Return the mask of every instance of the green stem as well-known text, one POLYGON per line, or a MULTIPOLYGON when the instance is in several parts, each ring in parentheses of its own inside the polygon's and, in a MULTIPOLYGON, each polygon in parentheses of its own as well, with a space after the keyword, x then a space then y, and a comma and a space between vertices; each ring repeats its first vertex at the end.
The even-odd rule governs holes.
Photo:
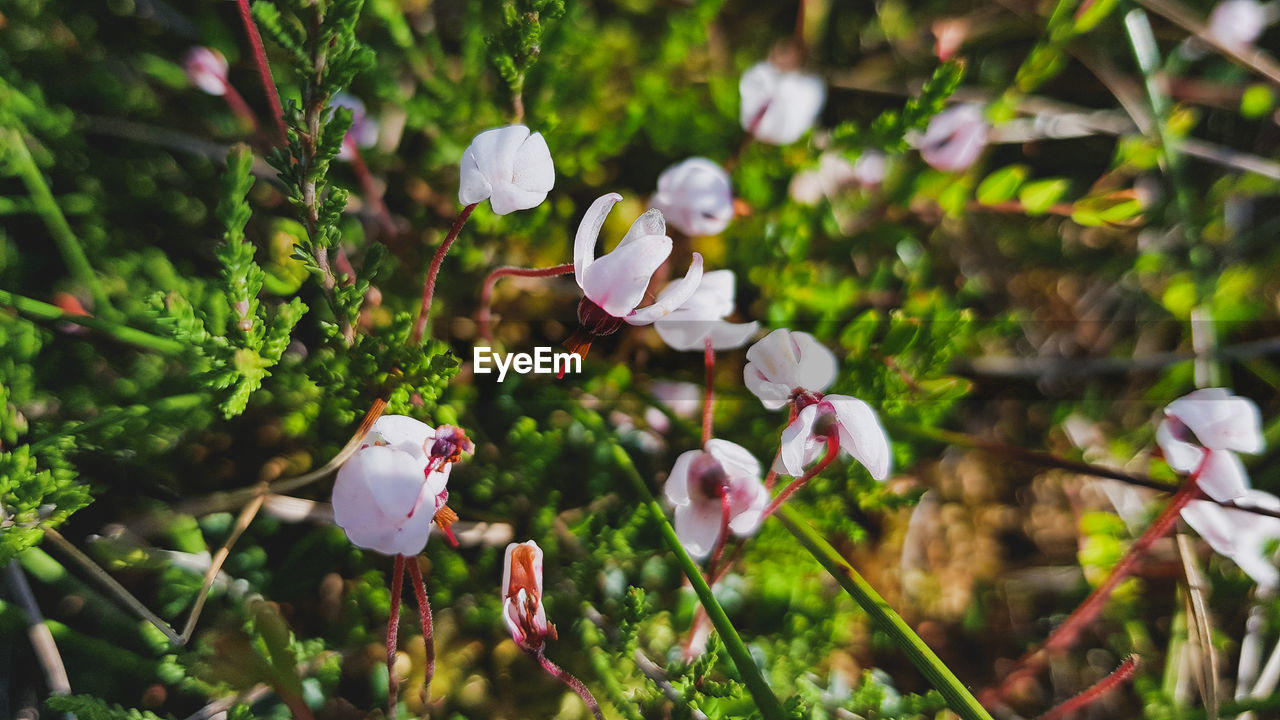
POLYGON ((822 565, 868 614, 879 629, 889 635, 895 644, 906 653, 910 660, 928 679, 947 701, 952 710, 966 720, 993 720, 973 695, 925 643, 858 572, 792 507, 782 506, 774 515, 810 553, 822 565))
POLYGON ((121 342, 141 348, 167 354, 181 354, 187 347, 180 341, 155 335, 91 315, 77 315, 66 312, 56 306, 5 291, 0 289, 0 306, 10 306, 22 313, 38 320, 53 321, 63 321, 75 324, 100 332, 121 342))
POLYGON ((83 249, 63 213, 39 168, 36 164, 20 132, 11 128, 3 132, 4 144, 8 147, 14 168, 30 194, 33 206, 43 220, 73 276, 87 288, 95 303, 95 312, 110 316, 114 313, 105 290, 100 283, 83 249))
POLYGON ((787 716, 781 704, 765 680, 746 646, 715 597, 698 567, 686 552, 662 508, 632 462, 631 458, 615 439, 609 439, 614 458, 642 498, 642 503, 656 520, 664 540, 675 555, 679 565, 689 581, 736 667, 741 679, 752 696, 765 720, 785 720, 787 716))

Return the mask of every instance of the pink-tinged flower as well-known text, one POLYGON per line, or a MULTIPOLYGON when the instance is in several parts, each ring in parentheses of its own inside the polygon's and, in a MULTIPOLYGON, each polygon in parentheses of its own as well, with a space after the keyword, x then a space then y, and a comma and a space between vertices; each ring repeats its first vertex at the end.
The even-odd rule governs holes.
POLYGON ((1267 12, 1263 5, 1255 0, 1225 0, 1214 7, 1208 20, 1207 35, 1222 46, 1238 52, 1247 50, 1261 34, 1268 21, 1267 12))
POLYGON ((775 410, 783 407, 799 396, 822 393, 834 380, 838 369, 835 355, 808 333, 778 328, 748 349, 746 355, 748 362, 744 369, 744 380, 748 389, 759 398, 767 409, 775 410))
MULTIPOLYGON (((1230 558, 1263 589, 1274 589, 1280 586, 1280 572, 1276 566, 1273 554, 1268 551, 1275 541, 1280 540, 1280 519, 1239 509, 1229 508, 1208 500, 1193 500, 1181 512, 1183 519, 1204 538, 1215 551, 1230 558)), ((1280 498, 1263 491, 1250 489, 1234 500, 1239 505, 1280 512, 1280 498)))
POLYGON ((873 150, 865 150, 855 162, 852 169, 854 180, 859 184, 865 187, 872 187, 880 185, 886 176, 888 163, 886 154, 873 150))
POLYGON ((1249 488, 1248 476, 1235 452, 1258 454, 1264 449, 1265 441, 1261 432, 1260 411, 1250 399, 1235 396, 1226 388, 1209 388, 1195 391, 1169 404, 1164 411, 1165 419, 1157 428, 1156 440, 1170 466, 1180 473, 1196 475, 1201 490, 1214 500, 1228 500, 1244 494, 1249 488))
POLYGON ((702 157, 694 157, 669 167, 660 174, 657 183, 657 191, 650 200, 651 207, 662 212, 666 220, 679 231, 691 236, 715 235, 723 231, 732 219, 735 212, 729 176, 719 164, 702 157))
POLYGON ((815 205, 825 198, 830 198, 857 183, 854 167, 838 152, 825 152, 820 156, 818 167, 798 172, 794 175, 788 189, 790 197, 797 202, 809 205, 815 205))
POLYGON ((460 178, 459 199, 463 205, 471 205, 489 199, 494 213, 501 215, 538 206, 554 186, 554 168, 548 146, 541 133, 531 133, 525 125, 511 125, 480 132, 464 152, 460 164, 460 178))
MULTIPOLYGON (((741 347, 759 328, 758 322, 732 323, 722 319, 734 312, 735 280, 733 272, 727 269, 705 272, 696 290, 684 303, 665 317, 656 321, 653 326, 663 341, 676 350, 704 350, 706 338, 710 338, 714 350, 723 350, 741 347)), ((666 293, 680 290, 677 286, 682 280, 668 284, 656 301, 662 303, 666 293)))
POLYGON ((542 601, 543 593, 543 552, 533 539, 523 543, 512 543, 506 548, 502 586, 503 608, 503 618, 517 646, 529 652, 537 652, 544 646, 547 639, 557 640, 556 628, 547 621, 542 601))
POLYGON ((218 50, 202 46, 197 46, 190 49, 184 61, 184 69, 189 80, 197 87, 205 93, 216 96, 221 96, 226 94, 228 83, 227 78, 228 64, 224 56, 218 50))
POLYGON ((985 119, 981 108, 974 104, 963 104, 950 107, 932 118, 924 134, 913 139, 913 143, 923 158, 930 166, 943 171, 958 172, 967 169, 974 163, 985 148, 990 127, 985 119))
POLYGON ((349 109, 352 114, 352 121, 338 155, 339 159, 348 160, 354 157, 356 148, 366 148, 374 146, 378 142, 379 130, 377 123, 369 118, 365 106, 361 100, 347 93, 338 93, 333 96, 330 105, 336 108, 340 107, 349 109))
POLYGON ((728 529, 740 537, 750 536, 758 529, 769 501, 769 495, 760 479, 761 471, 760 464, 747 450, 734 443, 718 439, 710 439, 702 450, 687 451, 678 457, 665 485, 665 497, 674 509, 674 526, 679 539, 691 556, 701 559, 709 555, 720 540, 726 505, 728 510, 728 529))
POLYGON ((417 555, 425 546, 435 522, 444 528, 457 517, 445 506, 448 498, 447 484, 452 465, 465 452, 472 452, 471 443, 460 429, 449 426, 434 428, 407 416, 387 415, 379 418, 370 430, 365 443, 338 471, 332 498, 335 523, 344 530, 353 544, 388 555, 417 555))
POLYGON ((888 476, 891 464, 889 440, 874 410, 865 402, 856 398, 840 395, 826 395, 815 402, 802 398, 797 400, 797 405, 803 405, 793 422, 783 431, 779 456, 775 469, 797 477, 803 475, 806 466, 816 459, 831 442, 836 442, 839 450, 847 452, 865 466, 875 480, 884 481, 888 476))
POLYGON ((648 210, 636 220, 618 245, 610 252, 596 259, 594 253, 600 231, 610 210, 622 197, 614 192, 598 198, 588 209, 577 231, 574 250, 575 277, 585 296, 578 306, 578 317, 583 329, 592 336, 605 336, 617 331, 623 324, 646 325, 668 315, 685 303, 697 289, 703 274, 702 256, 696 252, 684 278, 672 284, 654 304, 638 309, 653 274, 669 257, 674 243, 666 234, 663 214, 655 209, 648 210))
POLYGON ((757 139, 768 144, 786 145, 796 141, 815 124, 825 102, 826 91, 824 82, 817 76, 790 70, 783 70, 769 61, 763 61, 751 67, 742 75, 739 87, 741 100, 740 119, 743 128, 757 139))

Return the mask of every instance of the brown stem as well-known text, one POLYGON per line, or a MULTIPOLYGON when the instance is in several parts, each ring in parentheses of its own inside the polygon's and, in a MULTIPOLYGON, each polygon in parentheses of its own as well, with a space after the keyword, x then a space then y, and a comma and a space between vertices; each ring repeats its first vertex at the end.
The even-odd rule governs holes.
POLYGON ((1130 679, 1134 674, 1139 664, 1139 656, 1131 655, 1115 670, 1107 676, 1080 694, 1056 706, 1043 715, 1040 720, 1058 720, 1069 717, 1077 711, 1091 704, 1106 694, 1117 688, 1120 684, 1130 679))
POLYGON ((704 447, 711 438, 714 420, 713 388, 715 355, 710 335, 705 338, 704 351, 705 381, 702 426, 702 443, 704 447))
POLYGON ((398 698, 398 679, 395 674, 394 667, 398 637, 402 584, 406 557, 398 553, 394 559, 393 577, 391 585, 390 614, 388 622, 386 641, 386 660, 388 676, 388 708, 387 717, 392 718, 396 717, 395 708, 398 698))
POLYGON ((455 220, 448 234, 434 255, 423 289, 421 305, 414 329, 409 339, 409 345, 416 345, 420 343, 425 330, 434 293, 436 280, 444 258, 465 223, 479 203, 473 203, 465 207, 455 220))
POLYGON ((479 331, 482 338, 492 345, 493 339, 491 332, 491 298, 494 286, 499 278, 506 276, 531 277, 548 277, 568 274, 574 272, 574 265, 570 263, 546 268, 524 268, 508 266, 495 269, 486 278, 482 286, 478 316, 479 331))
POLYGON ((1157 518, 1129 548, 1107 577, 1046 639, 1040 646, 1026 653, 1016 664, 1016 670, 1008 674, 998 685, 982 693, 980 697, 984 705, 989 705, 1002 698, 1007 687, 1017 681, 1038 673, 1047 663, 1051 653, 1070 648, 1083 630, 1092 624, 1102 612, 1110 596, 1123 580, 1132 575, 1142 557, 1158 539, 1166 535, 1175 525, 1183 508, 1200 494, 1197 469, 1157 518))
POLYGON ((287 129, 283 117, 283 110, 277 87, 272 76, 261 37, 251 14, 249 0, 238 0, 237 4, 244 25, 259 74, 273 114, 279 135, 278 142, 283 145, 287 142, 287 129))
POLYGON ((434 642, 433 621, 432 614, 426 591, 424 579, 415 557, 408 564, 410 574, 420 615, 424 644, 425 678, 421 692, 423 704, 427 704, 430 699, 430 687, 435 671, 436 656, 434 642))
POLYGON ((545 657, 545 645, 531 652, 545 671, 562 682, 579 695, 592 712, 597 720, 605 720, 598 704, 588 689, 574 676, 545 657))

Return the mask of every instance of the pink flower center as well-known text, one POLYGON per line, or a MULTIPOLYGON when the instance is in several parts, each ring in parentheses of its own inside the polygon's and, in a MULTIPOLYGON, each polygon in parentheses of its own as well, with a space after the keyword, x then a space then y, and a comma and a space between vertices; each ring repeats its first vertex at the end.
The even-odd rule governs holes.
POLYGON ((720 462, 709 454, 705 452, 693 461, 690 470, 694 486, 708 499, 718 499, 727 493, 730 487, 729 477, 720 462))

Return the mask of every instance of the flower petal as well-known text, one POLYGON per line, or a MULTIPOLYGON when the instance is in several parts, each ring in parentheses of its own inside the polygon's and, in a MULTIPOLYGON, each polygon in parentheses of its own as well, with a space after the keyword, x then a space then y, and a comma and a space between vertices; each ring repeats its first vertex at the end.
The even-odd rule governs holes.
POLYGON ((662 212, 656 209, 650 209, 639 216, 632 224, 615 250, 639 239, 650 236, 666 236, 666 223, 662 212))
POLYGON ((1194 471, 1199 465, 1203 457, 1205 450, 1197 445, 1177 439, 1173 430, 1173 424, 1178 420, 1166 420, 1161 422, 1157 428, 1156 441, 1161 450, 1165 460, 1174 470, 1184 474, 1194 471))
POLYGON ((713 350, 720 350, 736 349, 747 343, 759 330, 759 323, 755 321, 747 323, 734 323, 719 321, 714 324, 710 334, 713 350))
POLYGON ((576 281, 579 287, 585 287, 585 275, 587 268, 595 261, 595 250, 600 232, 607 216, 614 205, 623 199, 618 193, 608 193, 595 200, 586 212, 577 230, 574 247, 574 264, 576 281))
POLYGON ((730 479, 747 478, 759 479, 761 471, 759 462, 750 452, 740 445, 729 441, 713 438, 706 443, 705 450, 719 462, 730 479))
POLYGON ((690 504, 689 489, 689 473, 693 460, 703 451, 691 450, 683 453, 678 457, 664 485, 664 491, 667 501, 674 507, 690 504))
POLYGON ((607 313, 616 317, 624 318, 631 313, 643 298, 653 274, 672 252, 672 240, 664 236, 647 236, 620 247, 596 260, 584 273, 583 291, 586 297, 598 305, 607 313))
POLYGON ((744 383, 750 392, 758 397, 766 409, 774 410, 779 409, 786 405, 790 398, 792 389, 789 385, 770 381, 758 365, 750 362, 744 366, 744 383))
POLYGON ((1249 399, 1233 395, 1225 388, 1208 388, 1195 391, 1169 404, 1165 410, 1165 415, 1179 419, 1194 434, 1199 443, 1210 449, 1226 449, 1255 454, 1264 450, 1265 441, 1262 435, 1260 413, 1256 405, 1249 399))
MULTIPOLYGON (((662 297, 652 305, 634 311, 623 317, 630 325, 643 325, 651 323, 675 310, 686 301, 696 290, 701 280, 703 273, 703 260, 700 253, 694 252, 690 266, 685 276, 682 280, 673 283, 676 287, 662 297)), ((669 238, 665 238, 669 246, 671 242, 669 238)), ((668 247, 668 256, 670 251, 668 247)))
POLYGON ((1207 452, 1200 470, 1199 485, 1206 495, 1215 500, 1230 500, 1245 494, 1250 487, 1248 476, 1241 462, 1233 452, 1220 450, 1207 452))
POLYGON ((427 442, 435 438, 435 429, 425 423, 405 415, 383 415, 375 421, 366 437, 365 443, 384 445, 417 456, 425 456, 427 442))
POLYGON ((794 477, 803 475, 805 466, 810 458, 810 446, 813 440, 813 427, 817 417, 818 405, 814 404, 805 407, 784 430, 781 437, 779 460, 786 473, 794 477))
POLYGON ((719 503, 693 503, 676 507, 674 514, 674 526, 678 537, 688 553, 696 559, 706 558, 711 552, 719 537, 722 513, 719 503))
POLYGON ((511 183, 524 190, 545 195, 553 189, 555 177, 553 161, 545 139, 541 134, 534 132, 522 144, 516 154, 511 183))
POLYGON ((874 479, 884 481, 888 476, 891 463, 891 452, 888 438, 874 410, 862 400, 841 395, 828 395, 824 399, 834 410, 837 417, 841 447, 867 468, 874 479))
POLYGON ((492 193, 492 185, 480 170, 473 148, 469 147, 464 152, 460 161, 459 202, 465 206, 478 203, 490 197, 492 193))
POLYGON ((767 490, 757 476, 749 482, 738 483, 730 494, 732 517, 729 524, 729 529, 740 537, 750 536, 758 530, 770 498, 767 490))

